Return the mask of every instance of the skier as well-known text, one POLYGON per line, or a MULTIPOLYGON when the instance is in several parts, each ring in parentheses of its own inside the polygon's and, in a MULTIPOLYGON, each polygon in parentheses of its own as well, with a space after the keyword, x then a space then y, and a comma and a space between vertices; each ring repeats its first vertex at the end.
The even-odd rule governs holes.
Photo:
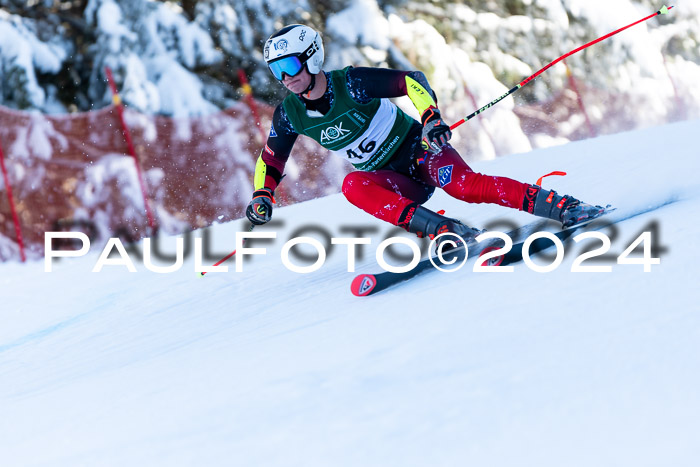
POLYGON ((422 72, 350 67, 329 72, 323 71, 324 51, 320 34, 308 26, 294 24, 283 28, 271 36, 264 45, 264 58, 271 72, 291 93, 275 108, 268 140, 256 163, 253 197, 246 211, 247 218, 256 226, 271 220, 274 192, 283 175, 285 164, 299 134, 309 136, 334 153, 348 160, 357 170, 348 174, 342 185, 342 192, 353 205, 380 219, 423 237, 434 237, 446 232, 457 234, 468 242, 481 232, 456 220, 434 212, 422 206, 439 186, 452 197, 471 203, 492 203, 560 221, 567 227, 599 215, 604 211, 603 207, 582 203, 576 198, 504 177, 484 175, 473 171, 448 142, 452 135, 437 106, 437 98, 422 72), (408 95, 421 117, 420 123, 408 116, 388 99, 408 95))

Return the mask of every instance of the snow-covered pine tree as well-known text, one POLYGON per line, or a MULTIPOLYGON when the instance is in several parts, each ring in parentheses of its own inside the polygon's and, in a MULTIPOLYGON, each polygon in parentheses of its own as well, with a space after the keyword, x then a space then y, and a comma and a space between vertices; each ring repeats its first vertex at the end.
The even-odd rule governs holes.
POLYGON ((195 69, 219 63, 223 58, 221 52, 216 49, 208 32, 192 21, 188 21, 180 7, 173 3, 142 0, 89 0, 84 13, 87 24, 93 27, 96 40, 90 51, 93 58, 88 94, 92 102, 97 105, 109 103, 109 95, 104 78, 104 67, 108 65, 112 69, 125 102, 131 106, 144 112, 178 116, 199 115, 211 112, 217 108, 203 95, 203 83, 195 73, 195 69))
POLYGON ((62 68, 67 56, 71 54, 73 49, 71 42, 66 39, 64 29, 55 17, 38 19, 17 15, 0 8, 0 104, 16 109, 41 109, 54 108, 57 104, 55 99, 56 87, 47 83, 43 87, 40 83, 40 75, 56 75, 62 68))

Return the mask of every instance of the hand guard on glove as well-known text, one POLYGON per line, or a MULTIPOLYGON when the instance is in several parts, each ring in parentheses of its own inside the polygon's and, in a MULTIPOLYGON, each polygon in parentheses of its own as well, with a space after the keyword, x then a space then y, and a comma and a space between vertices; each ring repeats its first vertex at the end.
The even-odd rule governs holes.
POLYGON ((446 144, 451 137, 452 133, 449 126, 443 120, 437 107, 430 106, 421 116, 421 120, 423 124, 422 135, 422 147, 427 151, 434 153, 439 153, 442 146, 446 144))
POLYGON ((246 215, 252 224, 257 225, 261 225, 270 221, 272 213, 272 205, 274 202, 273 193, 271 189, 267 188, 263 188, 255 191, 252 199, 246 209, 246 215))

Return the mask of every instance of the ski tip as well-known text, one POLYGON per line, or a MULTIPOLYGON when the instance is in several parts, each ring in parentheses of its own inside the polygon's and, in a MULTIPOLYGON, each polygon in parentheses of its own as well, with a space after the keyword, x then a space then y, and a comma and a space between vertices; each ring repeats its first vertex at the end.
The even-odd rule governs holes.
POLYGON ((377 281, 375 276, 371 274, 362 274, 355 277, 351 285, 351 290, 354 295, 360 297, 369 295, 373 291, 377 284, 377 281))
MULTIPOLYGON (((503 261, 506 255, 501 255, 486 259, 481 262, 480 266, 485 267, 490 267, 499 266, 503 261)), ((500 247, 487 247, 479 254, 479 258, 481 258, 487 254, 496 251, 503 249, 500 247)))

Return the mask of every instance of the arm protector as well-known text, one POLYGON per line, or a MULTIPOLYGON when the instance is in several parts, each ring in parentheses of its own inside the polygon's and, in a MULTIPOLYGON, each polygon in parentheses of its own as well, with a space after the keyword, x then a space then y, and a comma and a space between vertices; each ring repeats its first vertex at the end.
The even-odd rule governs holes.
POLYGON ((433 91, 430 87, 424 74, 418 71, 419 72, 410 72, 405 76, 407 94, 418 111, 421 118, 428 108, 437 108, 437 100, 433 91))

